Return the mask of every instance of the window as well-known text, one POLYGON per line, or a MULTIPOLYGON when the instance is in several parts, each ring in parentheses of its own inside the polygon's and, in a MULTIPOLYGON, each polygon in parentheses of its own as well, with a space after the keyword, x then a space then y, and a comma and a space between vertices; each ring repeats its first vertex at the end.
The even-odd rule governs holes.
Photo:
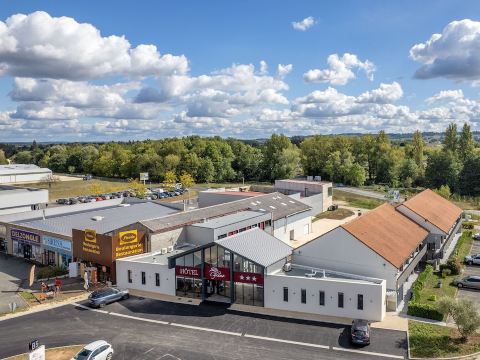
POLYGON ((288 302, 288 287, 284 287, 283 290, 283 300, 286 302, 288 302))
POLYGON ((357 297, 357 309, 359 310, 363 310, 363 294, 358 294, 357 297))
POLYGON ((301 289, 301 303, 306 304, 306 289, 301 289))
POLYGON ((160 277, 159 273, 155 273, 155 283, 157 287, 160 286, 160 277))
POLYGON ((145 285, 146 283, 146 277, 145 272, 142 271, 141 274, 141 281, 142 285, 145 285))
POLYGON ((339 308, 343 308, 344 306, 344 293, 339 292, 338 295, 338 306, 339 308))
POLYGON ((331 197, 333 194, 333 187, 328 187, 328 197, 331 197))
POLYGON ((325 304, 325 292, 323 291, 319 291, 319 305, 324 306, 325 304))
POLYGON ((130 270, 127 271, 128 283, 132 283, 132 271, 130 270))

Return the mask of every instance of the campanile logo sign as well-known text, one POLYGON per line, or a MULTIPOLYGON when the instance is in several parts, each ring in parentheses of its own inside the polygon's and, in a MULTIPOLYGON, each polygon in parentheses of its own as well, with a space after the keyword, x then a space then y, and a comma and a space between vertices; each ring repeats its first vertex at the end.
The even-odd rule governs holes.
POLYGON ((205 264, 204 277, 211 280, 215 280, 226 281, 230 280, 230 269, 226 267, 220 267, 210 266, 207 264, 205 264))

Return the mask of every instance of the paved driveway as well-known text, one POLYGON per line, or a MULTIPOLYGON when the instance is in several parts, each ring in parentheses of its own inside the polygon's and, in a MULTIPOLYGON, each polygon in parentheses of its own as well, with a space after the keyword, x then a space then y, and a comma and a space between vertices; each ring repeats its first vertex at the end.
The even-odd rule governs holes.
MULTIPOLYGON (((466 289, 461 288, 458 292, 458 298, 467 298, 473 301, 476 305, 480 312, 480 290, 466 289)), ((471 275, 480 276, 480 265, 466 265, 464 273, 463 272, 462 277, 471 275)), ((476 240, 475 239, 470 253, 473 254, 480 253, 480 241, 476 240)))
POLYGON ((25 306, 25 303, 21 297, 15 294, 22 281, 27 278, 27 275, 31 265, 25 262, 24 260, 11 257, 6 257, 2 252, 0 255, 0 313, 9 312, 9 303, 16 302, 19 307, 25 306))

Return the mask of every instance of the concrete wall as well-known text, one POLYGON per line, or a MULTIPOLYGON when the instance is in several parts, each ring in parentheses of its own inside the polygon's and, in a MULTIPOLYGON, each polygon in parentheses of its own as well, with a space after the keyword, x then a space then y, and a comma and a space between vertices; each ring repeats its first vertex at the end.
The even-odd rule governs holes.
POLYGON ((328 188, 332 187, 332 183, 324 182, 317 182, 313 181, 309 182, 301 182, 286 180, 275 180, 275 191, 288 195, 300 193, 300 198, 299 200, 310 206, 315 210, 314 215, 328 210, 328 207, 332 205, 332 196, 328 196, 328 188))
POLYGON ((298 277, 280 274, 278 275, 269 275, 265 277, 264 294, 265 300, 264 307, 270 308, 318 314, 332 316, 352 318, 359 318, 374 321, 379 321, 383 320, 385 313, 385 301, 386 291, 385 280, 378 284, 363 281, 349 280, 298 277), (338 308, 338 292, 344 292, 344 308, 338 308), (357 310, 357 294, 363 294, 363 310, 357 310), (319 291, 325 291, 325 305, 319 305, 319 291), (288 303, 283 300, 283 288, 288 286, 288 303), (306 289, 306 303, 301 303, 301 289, 306 289))
POLYGON ((150 252, 159 252, 163 248, 170 246, 174 246, 178 241, 186 241, 186 232, 185 228, 181 228, 173 230, 155 234, 150 234, 149 238, 150 244, 150 252))
POLYGON ((283 241, 288 243, 290 240, 290 230, 294 230, 294 238, 297 239, 304 236, 304 230, 306 225, 308 225, 308 233, 312 232, 311 231, 311 219, 310 212, 306 212, 298 214, 292 216, 278 219, 274 223, 274 231, 273 235, 277 238, 283 241))
POLYGON ((328 210, 328 206, 327 208, 325 208, 324 203, 324 194, 322 193, 320 194, 319 194, 307 197, 301 197, 297 199, 299 201, 303 203, 312 208, 311 213, 312 211, 312 215, 316 215, 328 210))
POLYGON ((48 190, 44 189, 38 190, 27 190, 29 189, 21 190, 10 189, 4 190, 0 190, 0 215, 12 214, 14 213, 32 211, 32 205, 42 206, 48 203, 48 190))
POLYGON ((0 184, 8 184, 29 183, 35 183, 44 181, 45 178, 52 175, 52 174, 51 170, 50 172, 39 173, 27 174, 18 174, 0 175, 0 184))
POLYGON ((145 263, 118 259, 120 260, 116 260, 116 271, 117 287, 125 289, 134 289, 153 292, 175 296, 175 269, 168 269, 168 265, 149 263, 145 263), (160 287, 156 286, 155 279, 155 273, 160 273, 160 287), (141 282, 141 273, 143 270, 146 274, 146 283, 144 286, 141 282), (132 270, 132 283, 128 283, 128 270, 132 270))
POLYGON ((336 271, 382 279, 386 280, 386 288, 396 290, 397 269, 386 260, 347 232, 343 228, 339 227, 327 233, 294 250, 293 255, 293 262, 296 264, 320 268, 324 268, 336 271))

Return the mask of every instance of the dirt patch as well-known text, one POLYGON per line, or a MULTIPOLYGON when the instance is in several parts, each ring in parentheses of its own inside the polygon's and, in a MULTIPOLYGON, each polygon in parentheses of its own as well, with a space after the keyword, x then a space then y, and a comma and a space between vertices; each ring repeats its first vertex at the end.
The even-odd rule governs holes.
POLYGON ((320 214, 316 215, 313 221, 315 221, 321 219, 325 219, 342 220, 355 214, 354 212, 348 209, 343 208, 339 208, 333 211, 327 211, 320 214))
MULTIPOLYGON (((72 358, 84 345, 75 345, 71 346, 58 348, 46 349, 46 360, 68 360, 72 358)), ((5 359, 6 360, 25 360, 27 354, 22 354, 16 356, 5 359)))

